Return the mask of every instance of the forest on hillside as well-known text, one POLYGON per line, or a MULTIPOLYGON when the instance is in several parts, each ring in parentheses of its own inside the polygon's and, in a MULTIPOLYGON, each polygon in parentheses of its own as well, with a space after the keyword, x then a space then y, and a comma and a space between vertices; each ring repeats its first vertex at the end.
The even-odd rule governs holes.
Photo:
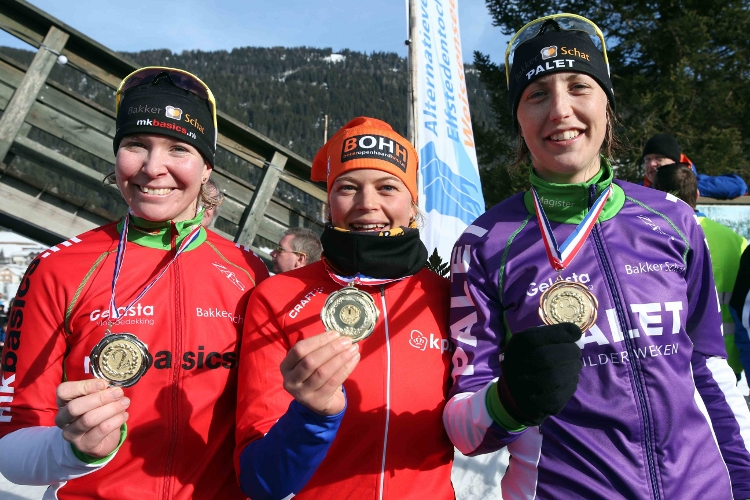
MULTIPOLYGON (((246 47, 225 51, 187 51, 177 54, 165 49, 121 54, 140 65, 160 65, 182 68, 199 76, 212 90, 217 100, 217 108, 305 158, 311 159, 323 143, 325 115, 329 115, 329 136, 354 117, 364 115, 379 118, 389 123, 401 134, 406 135, 408 76, 406 60, 394 53, 375 52, 370 54, 346 50, 334 55, 331 50, 305 47, 289 48, 263 48, 246 47)), ((51 74, 52 79, 110 109, 114 109, 114 91, 68 67, 56 65, 51 74)), ((466 75, 470 106, 475 121, 483 125, 491 122, 488 94, 472 66, 466 66, 466 75)), ((33 52, 1 47, 0 52, 27 65, 33 57, 33 52)))

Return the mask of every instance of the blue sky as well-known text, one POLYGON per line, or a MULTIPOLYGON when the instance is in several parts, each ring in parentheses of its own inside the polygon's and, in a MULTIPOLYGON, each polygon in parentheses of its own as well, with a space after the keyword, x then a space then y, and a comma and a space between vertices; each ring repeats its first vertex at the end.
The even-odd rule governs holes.
MULTIPOLYGON (((405 0, 137 0, 29 0, 36 6, 97 41, 115 50, 124 51, 165 48, 178 52, 189 49, 218 50, 247 46, 293 46, 330 47, 337 51, 345 48, 369 53, 374 51, 395 52, 406 57, 406 25, 405 0)), ((489 53, 497 63, 503 57, 508 38, 493 26, 483 0, 458 0, 464 58, 470 63, 474 49, 489 53)), ((0 45, 20 46, 14 37, 0 31, 0 45)))

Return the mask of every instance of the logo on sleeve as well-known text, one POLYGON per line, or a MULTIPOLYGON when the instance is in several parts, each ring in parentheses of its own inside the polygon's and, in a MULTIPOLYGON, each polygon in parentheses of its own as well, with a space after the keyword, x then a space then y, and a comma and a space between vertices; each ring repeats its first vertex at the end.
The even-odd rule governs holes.
POLYGON ((245 287, 243 283, 238 280, 236 273, 228 269, 224 266, 217 263, 213 263, 213 266, 217 268, 221 273, 225 275, 226 278, 236 286, 239 290, 244 291, 245 287))

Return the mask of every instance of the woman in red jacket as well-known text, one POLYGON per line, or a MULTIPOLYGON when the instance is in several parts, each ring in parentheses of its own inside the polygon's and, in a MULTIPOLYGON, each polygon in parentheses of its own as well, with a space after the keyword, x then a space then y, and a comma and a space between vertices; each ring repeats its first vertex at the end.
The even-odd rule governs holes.
POLYGON ((216 144, 216 110, 210 90, 196 77, 181 70, 159 67, 139 69, 125 79, 117 93, 117 130, 112 144, 116 153, 115 180, 130 210, 123 220, 102 226, 51 248, 30 264, 15 298, 6 348, 3 354, 0 393, 0 472, 14 483, 51 485, 43 498, 244 499, 233 474, 224 464, 231 463, 234 446, 237 349, 248 294, 269 273, 259 258, 200 226, 204 204, 210 202, 204 188, 213 167, 216 144))
POLYGON ((248 304, 240 360, 236 463, 242 488, 251 499, 314 498, 371 499, 454 499, 450 476, 453 449, 442 426, 441 414, 448 385, 449 360, 447 323, 448 281, 425 268, 427 253, 415 224, 417 193, 417 155, 412 145, 381 120, 362 117, 350 121, 320 150, 313 161, 312 180, 327 182, 330 219, 322 235, 323 261, 276 276, 259 286, 248 304))

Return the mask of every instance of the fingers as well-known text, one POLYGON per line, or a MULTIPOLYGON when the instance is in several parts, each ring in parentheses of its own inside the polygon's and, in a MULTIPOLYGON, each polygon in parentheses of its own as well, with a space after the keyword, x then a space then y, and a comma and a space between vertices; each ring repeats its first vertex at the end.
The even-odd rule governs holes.
MULTIPOLYGON (((75 392, 75 387, 63 388, 62 386, 69 383, 63 383, 58 388, 58 402, 62 401, 65 403, 59 409, 55 421, 56 425, 62 428, 70 424, 80 417, 96 409, 110 405, 110 404, 119 402, 123 399, 124 393, 122 389, 118 387, 111 388, 80 396, 66 402, 63 398, 75 392)), ((92 380, 88 380, 83 382, 95 382, 92 380)), ((99 425, 95 423, 86 426, 99 425)), ((96 382, 103 382, 106 388, 106 382, 101 381, 96 382)), ((98 387, 98 384, 93 384, 94 387, 98 387)))
POLYGON ((327 345, 335 339, 341 338, 341 335, 335 331, 328 331, 300 341, 295 344, 282 362, 281 367, 282 371, 287 370, 292 370, 298 363, 310 353, 327 345))
POLYGON ((580 328, 576 325, 572 323, 562 323, 558 324, 533 327, 513 335, 507 344, 506 349, 512 349, 518 352, 530 352, 544 345, 555 344, 573 343, 579 340, 582 335, 580 328))
POLYGON ((62 382, 57 388, 56 395, 58 408, 66 405, 68 401, 106 389, 108 385, 104 380, 96 379, 89 379, 87 380, 69 382, 62 382))
POLYGON ((359 348, 347 337, 343 337, 337 332, 327 332, 299 342, 292 348, 280 366, 284 380, 284 388, 298 401, 314 411, 323 414, 335 414, 343 409, 345 402, 341 387, 357 365, 360 359, 359 348))
MULTIPOLYGON (((300 358, 295 365, 285 372, 285 382, 292 386, 305 384, 307 391, 314 391, 320 388, 345 364, 358 354, 358 346, 352 343, 351 339, 347 337, 341 337, 337 334, 328 342, 311 351, 308 346, 302 346, 301 352, 306 352, 305 356, 300 358)), ((291 359, 296 359, 299 355, 295 347, 290 351, 291 359)), ((282 365, 282 374, 285 371, 282 365)))

